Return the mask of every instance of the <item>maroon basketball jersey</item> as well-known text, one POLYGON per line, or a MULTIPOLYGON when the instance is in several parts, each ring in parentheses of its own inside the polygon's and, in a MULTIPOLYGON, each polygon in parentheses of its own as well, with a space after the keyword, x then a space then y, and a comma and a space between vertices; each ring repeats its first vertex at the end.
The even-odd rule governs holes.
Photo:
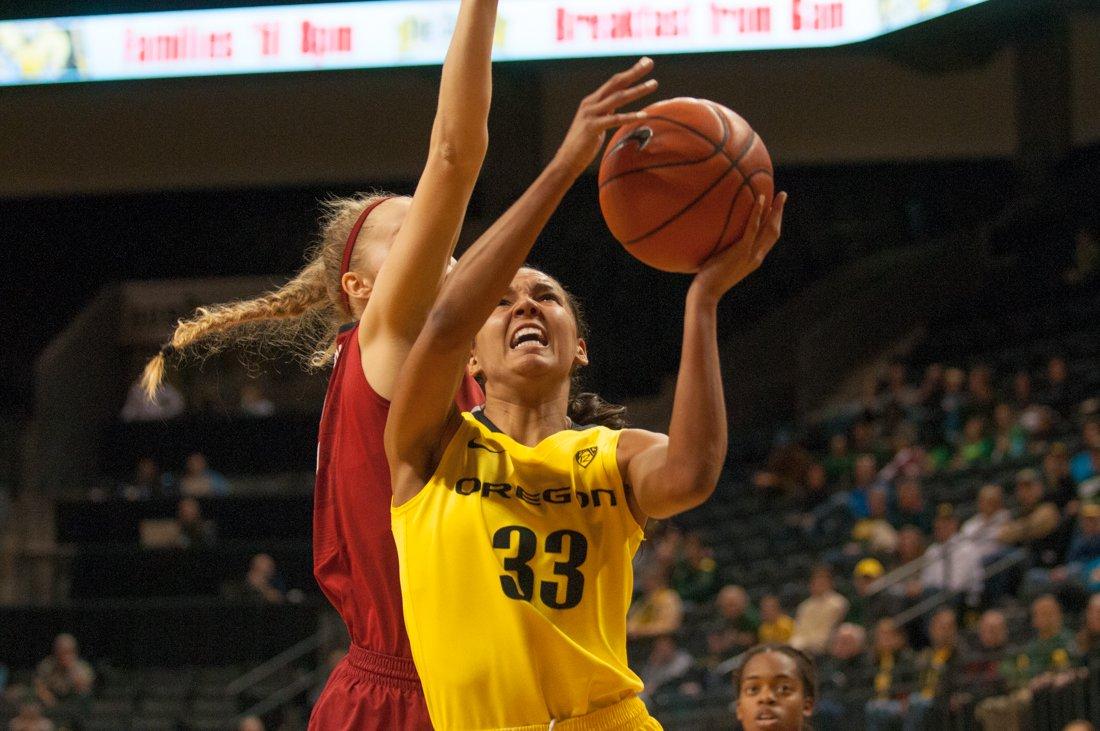
MULTIPOLYGON (((361 368, 357 324, 338 335, 335 365, 331 375, 319 429, 317 473, 314 500, 313 531, 314 573, 318 584, 346 623, 353 643, 373 651, 401 657, 412 657, 403 620, 397 555, 391 530, 390 511, 392 494, 389 468, 384 451, 383 436, 390 403, 370 387, 361 368)), ((456 403, 465 411, 483 402, 483 395, 476 381, 466 375, 456 395, 456 403)))

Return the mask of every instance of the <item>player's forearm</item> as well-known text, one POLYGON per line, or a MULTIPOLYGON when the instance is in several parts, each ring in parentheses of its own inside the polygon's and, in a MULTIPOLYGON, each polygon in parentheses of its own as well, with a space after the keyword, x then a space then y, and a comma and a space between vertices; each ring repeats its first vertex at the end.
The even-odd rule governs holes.
POLYGON ((693 287, 687 297, 681 358, 668 436, 667 459, 665 471, 677 491, 685 494, 695 504, 702 502, 712 493, 724 462, 727 448, 727 424, 717 340, 717 301, 698 294, 693 287))
POLYGON ((536 239, 578 175, 571 167, 554 160, 539 176, 524 193, 477 241, 461 258, 436 301, 425 330, 442 347, 452 346, 465 348, 487 318, 517 271, 526 259, 536 239))
POLYGON ((496 24, 497 0, 462 0, 455 29, 443 67, 437 112, 431 135, 430 154, 439 155, 449 163, 464 167, 480 168, 486 153, 488 142, 487 121, 491 98, 491 53, 496 24))

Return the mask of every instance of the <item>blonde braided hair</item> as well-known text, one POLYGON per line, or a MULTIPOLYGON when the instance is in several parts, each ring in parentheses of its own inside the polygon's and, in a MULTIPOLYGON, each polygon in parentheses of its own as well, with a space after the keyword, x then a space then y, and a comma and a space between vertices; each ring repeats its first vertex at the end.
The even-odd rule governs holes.
MULTIPOLYGON (((346 241, 357 218, 364 209, 388 193, 372 192, 324 201, 319 242, 306 254, 307 264, 285 285, 255 298, 197 308, 191 317, 179 320, 170 339, 145 366, 140 383, 151 401, 163 380, 168 363, 179 365, 191 359, 202 360, 231 346, 241 348, 247 362, 269 358, 274 350, 288 352, 310 369, 321 368, 332 361, 335 337, 340 325, 354 317, 341 299, 340 269, 346 241)), ((370 228, 369 217, 364 228, 370 228)))

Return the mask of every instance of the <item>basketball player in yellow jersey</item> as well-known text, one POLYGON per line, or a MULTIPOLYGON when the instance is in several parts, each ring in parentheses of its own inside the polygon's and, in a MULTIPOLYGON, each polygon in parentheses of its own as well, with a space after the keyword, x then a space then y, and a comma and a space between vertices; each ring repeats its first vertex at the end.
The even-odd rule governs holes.
POLYGON ((385 435, 394 491, 393 529, 398 551, 405 619, 433 724, 439 729, 659 729, 637 696, 642 684, 627 665, 625 618, 632 587, 631 561, 648 517, 667 517, 701 504, 713 490, 726 454, 726 424, 716 334, 716 305, 723 294, 760 264, 778 237, 784 196, 779 195, 765 222, 763 201, 758 202, 743 240, 706 263, 694 279, 687 297, 683 350, 669 436, 635 429, 578 428, 569 417, 571 373, 588 362, 572 300, 553 278, 521 265, 536 237, 570 185, 598 154, 607 129, 638 115, 614 114, 617 107, 644 95, 654 85, 637 83, 652 67, 646 58, 585 98, 556 157, 520 199, 463 257, 442 291, 397 380, 385 435), (485 379, 486 404, 479 413, 459 413, 452 398, 465 369, 485 379))

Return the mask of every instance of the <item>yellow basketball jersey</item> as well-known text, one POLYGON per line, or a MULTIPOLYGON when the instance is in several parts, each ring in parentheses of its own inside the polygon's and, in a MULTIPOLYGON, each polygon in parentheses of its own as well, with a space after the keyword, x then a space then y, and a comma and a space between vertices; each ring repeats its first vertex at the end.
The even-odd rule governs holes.
POLYGON ((627 666, 626 616, 632 592, 632 559, 644 535, 630 511, 616 461, 616 449, 620 432, 602 427, 561 431, 530 448, 495 430, 483 415, 466 414, 432 478, 416 497, 391 511, 398 554, 405 621, 433 723, 438 729, 498 729, 576 717, 613 704, 640 691, 643 683, 627 666))

